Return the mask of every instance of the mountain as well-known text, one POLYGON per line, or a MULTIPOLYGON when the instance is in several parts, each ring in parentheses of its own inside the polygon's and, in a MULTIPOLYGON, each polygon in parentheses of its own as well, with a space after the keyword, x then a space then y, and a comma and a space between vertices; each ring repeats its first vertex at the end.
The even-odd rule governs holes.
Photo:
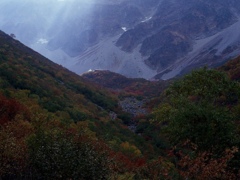
POLYGON ((234 0, 207 0, 203 1, 195 0, 181 0, 177 1, 173 0, 135 0, 129 1, 125 0, 111 1, 112 0, 90 1, 79 1, 75 0, 65 1, 52 0, 39 2, 26 0, 22 1, 11 0, 11 1, 0 1, 0 15, 1 15, 0 28, 9 34, 11 33, 15 34, 17 39, 44 55, 53 61, 64 66, 77 74, 81 74, 90 70, 108 70, 119 73, 128 77, 151 79, 168 79, 188 72, 192 69, 204 66, 215 67, 220 65, 229 59, 240 54, 239 47, 239 21, 240 5, 238 1, 234 0))
MULTIPOLYGON (((121 75, 107 71, 95 71, 79 76, 63 67, 52 62, 13 38, 0 31, 0 175, 0 179, 119 179, 173 179, 177 178, 224 179, 239 179, 239 82, 231 80, 226 74, 217 70, 209 70, 205 68, 195 71, 175 81, 163 82, 152 82, 142 79, 129 79, 121 75)), ((239 57, 224 66, 220 69, 230 74, 232 79, 238 80, 238 71, 239 57)))
POLYGON ((133 52, 137 46, 140 46, 139 52, 140 52, 142 56, 145 56, 144 61, 148 66, 155 70, 158 74, 155 78, 169 79, 185 71, 206 65, 213 67, 218 65, 230 57, 235 56, 239 54, 239 34, 237 30, 239 26, 239 21, 238 17, 239 11, 239 2, 235 1, 193 1, 182 0, 178 1, 163 1, 159 6, 155 14, 148 21, 139 24, 132 29, 124 33, 118 40, 116 44, 124 51, 133 52))

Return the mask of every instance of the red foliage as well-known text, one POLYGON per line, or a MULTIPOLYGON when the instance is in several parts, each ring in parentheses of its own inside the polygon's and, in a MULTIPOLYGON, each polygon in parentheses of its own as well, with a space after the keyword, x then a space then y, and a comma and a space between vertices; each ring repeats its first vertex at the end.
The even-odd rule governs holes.
POLYGON ((4 96, 0 94, 0 125, 4 125, 4 124, 14 120, 16 116, 16 115, 20 114, 24 114, 25 116, 29 118, 29 115, 26 108, 17 101, 14 99, 9 99, 4 96))
POLYGON ((136 158, 132 159, 131 157, 127 156, 120 152, 117 152, 111 151, 110 155, 110 159, 114 160, 113 161, 112 166, 112 170, 119 173, 132 172, 133 172, 137 169, 146 165, 146 160, 143 158, 136 158))

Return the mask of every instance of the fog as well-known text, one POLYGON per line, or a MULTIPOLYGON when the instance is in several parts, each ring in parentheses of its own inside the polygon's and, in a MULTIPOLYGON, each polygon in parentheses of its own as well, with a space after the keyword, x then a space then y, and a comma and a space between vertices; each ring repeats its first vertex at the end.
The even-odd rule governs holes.
POLYGON ((77 73, 80 74, 91 69, 106 69, 121 73, 128 75, 126 67, 133 68, 129 71, 133 77, 132 72, 140 73, 139 77, 145 76, 145 74, 153 75, 153 73, 141 60, 136 67, 129 66, 129 59, 136 58, 141 59, 138 51, 134 56, 121 50, 114 45, 117 39, 125 32, 134 27, 137 23, 141 23, 150 19, 152 11, 159 0, 71 0, 0 0, 0 29, 9 34, 14 34, 18 40, 56 63, 60 64, 77 73), (115 61, 124 61, 121 63, 115 63, 115 61), (97 56, 88 57, 93 54, 97 56), (120 58, 114 56, 120 56, 120 58))
POLYGON ((40 39, 44 39, 48 40, 58 35, 59 31, 61 31, 61 26, 65 26, 66 22, 71 21, 75 18, 79 18, 83 17, 91 12, 92 3, 95 1, 91 0, 80 0, 76 1, 72 0, 41 0, 40 2, 35 0, 20 0, 22 1, 14 0, 1 0, 0 5, 0 29, 8 33, 14 33, 19 40, 27 45, 30 45, 40 39))

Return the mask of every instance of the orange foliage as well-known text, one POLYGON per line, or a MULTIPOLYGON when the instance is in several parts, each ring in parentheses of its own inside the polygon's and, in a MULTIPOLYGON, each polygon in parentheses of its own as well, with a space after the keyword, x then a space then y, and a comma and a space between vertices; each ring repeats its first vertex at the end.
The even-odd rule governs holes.
POLYGON ((28 150, 26 142, 26 138, 30 136, 34 131, 33 128, 29 122, 27 121, 20 120, 20 121, 9 122, 9 123, 5 125, 5 126, 0 132, 0 160, 1 164, 0 169, 0 177, 1 177, 6 174, 17 174, 23 172, 26 168, 28 164, 28 150))
POLYGON ((194 179, 198 180, 207 179, 226 179, 230 180, 232 179, 236 179, 236 177, 234 173, 230 170, 228 166, 228 162, 233 158, 235 153, 238 152, 238 148, 234 147, 231 149, 226 149, 226 150, 222 157, 216 158, 215 159, 212 153, 206 152, 199 153, 196 158, 192 158, 188 155, 181 155, 181 159, 178 164, 180 168, 179 167, 179 172, 181 176, 182 176, 186 179, 194 179))

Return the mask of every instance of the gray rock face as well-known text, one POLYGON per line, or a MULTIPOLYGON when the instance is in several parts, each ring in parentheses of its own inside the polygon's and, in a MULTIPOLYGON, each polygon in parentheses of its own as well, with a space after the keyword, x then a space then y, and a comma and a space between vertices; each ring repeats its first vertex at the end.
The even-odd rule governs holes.
POLYGON ((146 100, 137 100, 137 99, 133 97, 128 97, 130 98, 126 98, 119 103, 120 107, 122 107, 123 111, 127 112, 134 116, 135 117, 141 115, 145 115, 147 114, 147 110, 144 107, 145 103, 146 105, 146 100))
POLYGON ((80 54, 88 48, 92 46, 107 37, 116 35, 122 32, 122 26, 132 26, 141 19, 142 15, 140 11, 137 7, 126 4, 94 4, 91 6, 92 12, 90 10, 83 16, 81 13, 77 14, 78 10, 77 8, 79 3, 76 1, 74 6, 70 8, 74 13, 69 15, 67 21, 62 25, 61 30, 57 36, 52 38, 49 43, 49 48, 55 49, 62 48, 68 55, 75 56, 80 54))
POLYGON ((142 77, 148 79, 168 79, 187 72, 192 69, 207 65, 211 67, 218 66, 230 58, 240 54, 240 21, 239 17, 240 11, 240 1, 232 0, 120 0, 91 0, 87 1, 77 0, 41 0, 40 2, 33 0, 2 0, 0 3, 0 28, 9 34, 14 33, 19 40, 57 63, 62 65, 79 74, 81 74, 89 70, 100 69, 113 71, 129 77, 142 77))
POLYGON ((197 67, 203 65, 216 65, 222 63, 225 59, 228 49, 231 49, 231 53, 234 51, 239 52, 238 44, 239 44, 238 30, 232 31, 228 35, 236 37, 235 41, 224 45, 222 39, 225 37, 223 33, 218 41, 214 43, 215 39, 210 38, 221 32, 226 32, 226 29, 239 21, 238 17, 239 11, 239 2, 235 1, 219 1, 210 0, 206 1, 192 0, 181 0, 177 1, 172 0, 168 1, 163 1, 159 6, 156 12, 151 19, 136 26, 122 35, 117 42, 117 45, 124 51, 132 52, 134 48, 141 44, 140 52, 145 57, 145 63, 150 67, 160 73, 156 78, 161 78, 165 75, 166 80, 170 71, 173 74, 168 76, 170 78, 192 67, 197 67), (213 44, 209 47, 213 50, 218 51, 217 45, 220 45, 224 48, 218 56, 214 51, 206 52, 202 56, 202 48, 207 48, 209 44, 213 44), (196 47, 195 44, 205 39, 206 43, 201 46, 196 47), (176 66, 179 62, 180 60, 183 65, 176 66), (195 53, 191 56, 194 51, 195 53))

